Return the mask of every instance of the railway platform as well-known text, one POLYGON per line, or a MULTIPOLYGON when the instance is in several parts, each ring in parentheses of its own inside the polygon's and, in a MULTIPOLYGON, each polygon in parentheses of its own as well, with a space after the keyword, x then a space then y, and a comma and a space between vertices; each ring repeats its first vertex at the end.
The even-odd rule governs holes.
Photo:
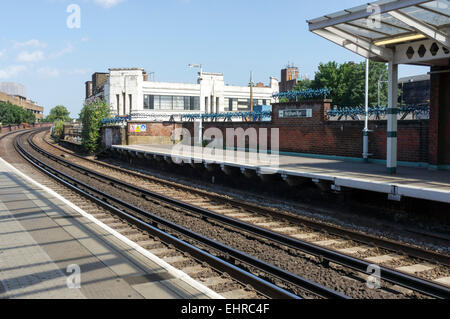
POLYGON ((220 298, 222 297, 163 261, 100 222, 67 200, 20 172, 0 158, 0 299, 200 299, 220 298))
POLYGON ((415 198, 447 203, 450 203, 450 171, 436 171, 425 168, 411 167, 399 167, 397 175, 390 175, 385 172, 385 165, 379 164, 296 156, 279 155, 277 165, 268 164, 270 160, 254 158, 248 153, 240 151, 229 151, 229 155, 204 153, 200 149, 184 145, 182 149, 174 149, 174 145, 134 145, 128 146, 114 145, 110 148, 116 152, 127 153, 131 156, 149 158, 161 159, 178 163, 182 161, 199 164, 207 169, 214 165, 219 166, 228 175, 232 169, 237 169, 246 175, 251 176, 257 175, 263 177, 268 174, 278 174, 289 183, 295 184, 308 178, 322 187, 330 187, 337 192, 343 189, 359 189, 387 194, 391 200, 399 200, 403 197, 415 198))

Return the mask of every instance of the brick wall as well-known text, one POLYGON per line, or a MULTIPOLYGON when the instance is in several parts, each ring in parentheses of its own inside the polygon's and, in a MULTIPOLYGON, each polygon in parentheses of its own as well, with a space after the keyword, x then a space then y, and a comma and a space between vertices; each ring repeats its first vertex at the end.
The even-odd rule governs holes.
MULTIPOLYGON (((270 133, 272 128, 278 128, 280 135, 280 151, 321 155, 338 156, 362 158, 363 146, 363 133, 364 123, 360 121, 328 121, 327 111, 330 107, 331 100, 323 101, 305 101, 300 103, 278 104, 273 104, 273 116, 271 122, 226 122, 220 121, 203 123, 204 132, 210 128, 219 128, 226 141, 226 132, 227 128, 235 129, 240 128, 244 129, 255 128, 258 134, 260 129, 265 128, 268 132, 268 144, 270 149, 270 133), (312 118, 279 118, 279 110, 308 109, 312 110, 312 118)), ((450 108, 446 106, 450 100, 449 75, 444 73, 446 77, 440 76, 438 84, 434 84, 435 90, 447 90, 440 96, 439 107, 433 112, 439 112, 439 117, 432 113, 432 120, 412 120, 398 121, 398 160, 408 162, 433 163, 433 159, 443 165, 450 165, 450 139, 444 137, 450 136, 450 108), (439 123, 440 129, 435 129, 439 123), (434 136, 438 137, 436 142, 434 136)), ((131 133, 128 126, 128 144, 163 144, 174 143, 170 138, 174 129, 179 128, 187 128, 194 138, 194 122, 173 123, 149 122, 145 133, 131 133)), ((386 160, 387 126, 387 121, 370 121, 369 151, 372 155, 370 158, 386 160)), ((248 140, 245 147, 249 147, 248 140)))
MULTIPOLYGON (((268 128, 268 138, 270 142, 270 128, 279 128, 280 138, 280 151, 299 153, 327 155, 331 156, 362 157, 363 147, 363 122, 345 121, 333 122, 329 121, 321 124, 307 124, 299 125, 293 124, 253 123, 237 122, 229 123, 223 122, 203 123, 204 130, 213 127, 219 128, 225 137, 227 128, 242 128, 246 130, 250 128, 255 128, 259 135, 259 128, 268 128)), ((428 120, 419 121, 400 121, 398 127, 399 161, 416 162, 428 162, 428 120)), ((386 159, 387 121, 371 121, 370 128, 372 132, 369 139, 369 149, 373 159, 386 159)), ((194 132, 193 123, 184 123, 183 126, 189 130, 193 137, 194 132)), ((246 147, 249 147, 248 141, 246 147)))
MULTIPOLYGON (((308 101, 299 103, 279 104, 273 104, 273 117, 272 122, 207 122, 203 123, 204 130, 213 127, 219 128, 225 138, 227 128, 242 129, 254 128, 258 131, 262 128, 268 129, 268 138, 270 142, 270 128, 279 128, 280 138, 280 151, 299 153, 352 157, 362 158, 363 148, 363 133, 364 123, 360 121, 328 121, 327 113, 331 101, 308 101), (312 109, 312 118, 299 118, 283 119, 278 116, 280 110, 288 109, 312 109)), ((428 144, 429 120, 416 120, 412 121, 398 121, 398 142, 399 152, 398 157, 399 161, 416 162, 428 162, 428 144)), ((372 155, 371 158, 384 160, 386 158, 387 126, 387 121, 370 121, 370 129, 374 131, 369 136, 369 150, 372 155)), ((193 137, 194 131, 194 123, 183 123, 183 127, 187 128, 193 137)))
POLYGON ((450 69, 447 65, 446 67, 435 67, 431 68, 431 92, 430 115, 429 144, 429 153, 430 163, 434 165, 450 165, 450 73, 446 72, 450 69))
POLYGON ((30 124, 22 124, 16 125, 0 126, 0 134, 2 134, 18 130, 24 129, 35 128, 50 127, 53 125, 50 123, 34 123, 30 124))
POLYGON ((171 138, 173 132, 176 128, 180 128, 183 126, 179 123, 159 122, 135 122, 131 123, 128 123, 127 130, 127 145, 140 144, 173 144, 174 142, 171 138), (146 131, 137 133, 138 132, 131 132, 131 125, 141 125, 146 124, 146 131))
POLYGON ((103 127, 101 131, 102 139, 102 147, 104 148, 108 148, 112 146, 113 145, 126 145, 126 139, 127 137, 126 130, 127 129, 120 126, 106 126, 108 127, 103 127))

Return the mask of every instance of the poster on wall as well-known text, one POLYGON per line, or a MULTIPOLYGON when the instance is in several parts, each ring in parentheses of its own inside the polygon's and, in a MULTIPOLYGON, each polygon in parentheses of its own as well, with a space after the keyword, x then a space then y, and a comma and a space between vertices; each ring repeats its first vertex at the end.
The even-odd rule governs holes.
POLYGON ((130 133, 145 133, 147 130, 147 125, 145 124, 130 124, 130 133))

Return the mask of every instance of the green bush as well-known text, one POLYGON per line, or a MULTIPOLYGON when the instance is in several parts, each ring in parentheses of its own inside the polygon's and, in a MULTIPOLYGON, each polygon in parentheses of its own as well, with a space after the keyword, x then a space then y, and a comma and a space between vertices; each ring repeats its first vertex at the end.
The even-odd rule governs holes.
POLYGON ((56 120, 58 121, 55 121, 52 133, 52 137, 57 141, 61 141, 60 140, 63 134, 64 130, 64 121, 60 120, 56 120))
POLYGON ((104 100, 100 99, 96 99, 92 101, 86 102, 80 114, 80 118, 82 125, 82 146, 86 152, 93 153, 100 151, 101 147, 101 141, 100 130, 102 125, 101 120, 110 116, 110 107, 104 100))
POLYGON ((26 110, 18 106, 12 104, 8 102, 0 102, 0 122, 3 125, 17 124, 28 123, 34 123, 36 120, 35 116, 31 110, 26 110))

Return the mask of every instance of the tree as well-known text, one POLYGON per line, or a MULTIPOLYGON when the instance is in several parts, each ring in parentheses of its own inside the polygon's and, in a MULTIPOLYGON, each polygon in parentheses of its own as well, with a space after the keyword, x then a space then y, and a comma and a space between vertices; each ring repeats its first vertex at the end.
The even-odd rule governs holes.
POLYGON ((304 79, 297 82, 297 83, 293 88, 293 90, 298 91, 300 91, 312 88, 313 81, 312 81, 308 79, 304 79))
POLYGON ((45 122, 55 122, 59 120, 65 122, 71 122, 70 113, 64 105, 59 105, 51 109, 50 114, 45 118, 45 122))
POLYGON ((82 125, 82 145, 85 150, 91 153, 100 151, 101 141, 100 131, 101 127, 101 120, 110 117, 110 108, 108 104, 102 99, 97 99, 92 101, 86 102, 80 113, 80 118, 82 125))
POLYGON ((8 102, 0 102, 0 122, 4 125, 16 124, 29 123, 34 123, 36 120, 35 116, 31 110, 26 110, 21 107, 12 104, 8 102))
MULTIPOLYGON (((351 62, 347 62, 340 65, 336 62, 332 61, 325 64, 321 63, 316 74, 314 79, 311 84, 311 88, 329 88, 331 91, 331 98, 334 104, 341 106, 363 106, 365 102, 365 62, 357 63, 351 62)), ((369 106, 377 106, 378 102, 378 82, 380 78, 384 82, 387 78, 387 67, 385 63, 370 62, 369 83, 369 106)), ((381 105, 387 105, 387 92, 385 83, 381 83, 380 96, 381 105)))

